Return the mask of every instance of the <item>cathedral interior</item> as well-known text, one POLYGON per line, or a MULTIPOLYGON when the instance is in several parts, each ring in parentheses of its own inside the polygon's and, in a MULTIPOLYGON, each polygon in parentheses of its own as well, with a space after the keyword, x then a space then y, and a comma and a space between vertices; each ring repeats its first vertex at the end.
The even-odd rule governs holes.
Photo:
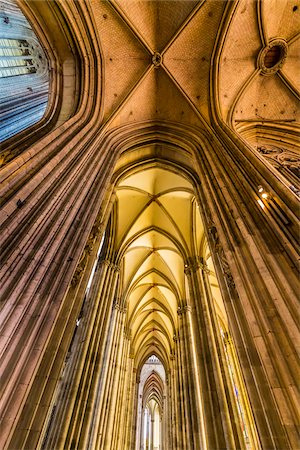
POLYGON ((0 0, 1 267, 0 354, 1 380, 0 450, 300 450, 299 345, 299 200, 300 0, 0 0))

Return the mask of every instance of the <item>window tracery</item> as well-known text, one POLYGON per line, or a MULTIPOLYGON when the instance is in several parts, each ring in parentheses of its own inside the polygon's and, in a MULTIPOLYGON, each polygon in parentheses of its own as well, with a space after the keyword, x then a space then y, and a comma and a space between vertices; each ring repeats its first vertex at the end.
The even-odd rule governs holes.
MULTIPOLYGON (((34 31, 21 10, 13 0, 0 0, 0 7, 0 104, 1 108, 0 123, 0 141, 4 141, 19 132, 29 127, 40 120, 44 115, 47 107, 49 87, 49 76, 48 61, 41 45, 34 31)), ((0 159, 4 163, 11 157, 4 152, 0 159)))

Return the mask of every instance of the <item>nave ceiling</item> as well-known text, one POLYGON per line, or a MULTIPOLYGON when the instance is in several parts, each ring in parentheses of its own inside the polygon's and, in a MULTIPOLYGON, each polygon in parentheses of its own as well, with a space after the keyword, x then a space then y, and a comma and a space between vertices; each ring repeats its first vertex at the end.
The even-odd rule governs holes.
POLYGON ((122 296, 127 308, 127 325, 132 338, 132 354, 137 356, 137 366, 153 353, 157 355, 166 367, 174 346, 173 338, 178 334, 178 309, 184 307, 189 296, 185 270, 194 258, 202 255, 206 258, 209 265, 212 289, 221 321, 226 321, 226 317, 210 256, 193 185, 190 180, 176 169, 153 164, 134 170, 120 178, 116 187, 115 228, 114 247, 117 259, 121 261, 122 275, 122 296))

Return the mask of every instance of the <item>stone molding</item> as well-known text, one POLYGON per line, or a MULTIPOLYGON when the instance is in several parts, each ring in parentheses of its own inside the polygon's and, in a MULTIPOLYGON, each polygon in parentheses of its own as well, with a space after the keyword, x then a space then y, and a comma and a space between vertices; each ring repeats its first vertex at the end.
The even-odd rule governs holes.
POLYGON ((288 49, 288 44, 284 39, 280 38, 276 38, 269 41, 268 45, 261 49, 257 59, 257 65, 261 70, 261 74, 265 76, 270 76, 274 74, 280 70, 284 63, 287 55, 288 49), (266 67, 265 60, 267 55, 273 47, 279 47, 281 52, 279 60, 271 67, 266 67))

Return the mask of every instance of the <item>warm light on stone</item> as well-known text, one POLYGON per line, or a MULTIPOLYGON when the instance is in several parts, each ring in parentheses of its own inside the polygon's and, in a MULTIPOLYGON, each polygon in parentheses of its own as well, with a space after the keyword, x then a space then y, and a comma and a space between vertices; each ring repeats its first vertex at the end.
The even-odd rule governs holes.
POLYGON ((299 275, 297 271, 299 231, 299 10, 292 1, 237 1, 91 0, 33 1, 0 0, 0 123, 7 131, 1 146, 1 161, 0 364, 1 370, 0 449, 9 450, 294 450, 299 447, 298 401, 299 275))

